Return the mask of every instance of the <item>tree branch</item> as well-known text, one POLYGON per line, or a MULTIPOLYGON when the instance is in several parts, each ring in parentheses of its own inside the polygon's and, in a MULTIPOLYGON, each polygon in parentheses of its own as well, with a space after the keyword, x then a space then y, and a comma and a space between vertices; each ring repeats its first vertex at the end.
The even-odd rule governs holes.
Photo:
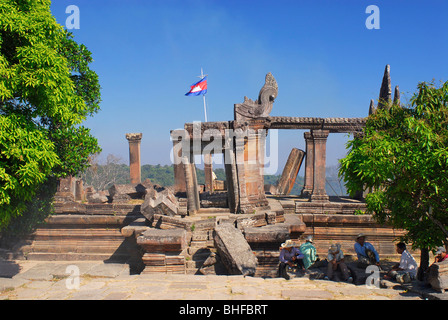
POLYGON ((430 207, 429 210, 429 212, 425 212, 426 216, 436 225, 441 229, 444 234, 448 237, 448 231, 445 227, 439 220, 435 219, 432 215, 432 207, 430 207))

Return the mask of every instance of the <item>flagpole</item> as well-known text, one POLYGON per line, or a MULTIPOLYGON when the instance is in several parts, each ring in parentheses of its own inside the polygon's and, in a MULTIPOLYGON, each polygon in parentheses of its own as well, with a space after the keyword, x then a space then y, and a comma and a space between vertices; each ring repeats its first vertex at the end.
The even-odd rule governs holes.
MULTIPOLYGON (((205 94, 203 94, 203 100, 204 108, 205 122, 208 122, 207 117, 206 107, 206 103, 205 94)), ((202 79, 204 78, 203 69, 202 67, 201 70, 201 74, 200 78, 202 79)))
POLYGON ((206 105, 205 94, 203 94, 204 111, 205 117, 205 122, 208 122, 207 118, 206 105))

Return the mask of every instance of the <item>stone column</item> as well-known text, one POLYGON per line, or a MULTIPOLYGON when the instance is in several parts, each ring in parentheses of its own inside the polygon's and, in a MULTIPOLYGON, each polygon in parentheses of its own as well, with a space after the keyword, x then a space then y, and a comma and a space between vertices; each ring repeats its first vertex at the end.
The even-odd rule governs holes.
POLYGON ((180 192, 182 193, 186 192, 186 185, 184 168, 182 163, 182 159, 184 151, 190 153, 190 142, 187 131, 183 129, 179 130, 171 130, 171 139, 173 143, 173 156, 174 178, 174 193, 180 192))
POLYGON ((309 197, 313 191, 314 171, 314 139, 311 132, 304 132, 304 136, 306 144, 306 150, 305 169, 305 173, 304 186, 301 192, 303 197, 309 197))
POLYGON ((60 202, 70 202, 75 200, 75 187, 76 189, 75 181, 74 177, 70 176, 65 177, 67 178, 63 178, 59 179, 59 182, 56 194, 55 195, 55 201, 60 202))
POLYGON ((245 148, 244 137, 237 135, 235 141, 235 151, 236 169, 238 185, 238 192, 239 202, 237 205, 237 212, 249 213, 245 211, 250 211, 251 206, 250 205, 247 194, 246 185, 245 160, 245 148))
POLYGON ((210 154, 204 154, 204 165, 205 185, 205 191, 211 193, 213 193, 214 189, 213 182, 213 174, 212 159, 212 155, 210 154))
POLYGON ((229 208, 231 213, 237 213, 239 202, 239 198, 238 179, 236 161, 234 149, 233 138, 226 137, 224 152, 225 169, 226 177, 227 191, 229 208))
POLYGON ((279 181, 277 189, 278 194, 284 195, 288 195, 291 191, 294 185, 296 178, 301 166, 305 152, 296 148, 293 148, 290 154, 283 170, 282 175, 279 181))
POLYGON ((186 155, 182 159, 182 163, 185 176, 186 185, 187 203, 187 211, 190 216, 194 215, 199 211, 200 207, 200 202, 198 189, 196 172, 194 162, 190 162, 190 160, 186 155))
POLYGON ((329 130, 312 130, 311 133, 314 139, 314 175, 313 190, 311 196, 310 201, 315 202, 329 202, 329 197, 326 193, 325 187, 326 181, 326 146, 327 138, 329 134, 329 130))
POLYGON ((82 201, 86 199, 83 185, 83 181, 82 179, 78 179, 77 181, 76 179, 75 196, 75 200, 82 201))
POLYGON ((142 137, 142 133, 127 133, 126 138, 129 142, 130 169, 130 178, 132 184, 136 184, 141 182, 141 173, 140 150, 140 145, 142 137))

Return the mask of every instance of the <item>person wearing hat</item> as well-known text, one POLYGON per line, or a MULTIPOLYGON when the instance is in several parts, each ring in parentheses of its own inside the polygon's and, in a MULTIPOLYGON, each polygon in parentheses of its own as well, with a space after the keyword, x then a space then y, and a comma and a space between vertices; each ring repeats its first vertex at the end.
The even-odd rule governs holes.
POLYGON ((365 268, 369 265, 375 265, 380 266, 379 260, 379 255, 374 246, 370 243, 365 241, 367 235, 361 233, 357 236, 354 248, 358 258, 358 268, 365 268))
POLYGON ((334 244, 329 247, 327 258, 328 262, 327 272, 327 276, 329 280, 334 280, 335 273, 338 269, 342 273, 343 281, 352 282, 354 278, 350 277, 348 268, 344 260, 344 256, 340 244, 334 244))
POLYGON ((437 247, 437 251, 435 253, 435 259, 434 263, 439 263, 445 260, 448 256, 446 252, 446 248, 442 246, 441 247, 437 247))
POLYGON ((303 255, 298 248, 295 247, 294 243, 290 240, 286 240, 286 242, 281 244, 281 250, 279 259, 280 261, 278 272, 279 277, 282 277, 289 281, 290 277, 286 270, 287 266, 293 267, 298 264, 303 269, 303 255))
POLYGON ((319 261, 318 255, 316 253, 316 249, 313 244, 313 237, 310 235, 306 237, 306 242, 300 246, 300 252, 304 255, 303 262, 305 269, 308 269, 314 265, 316 261, 319 261))

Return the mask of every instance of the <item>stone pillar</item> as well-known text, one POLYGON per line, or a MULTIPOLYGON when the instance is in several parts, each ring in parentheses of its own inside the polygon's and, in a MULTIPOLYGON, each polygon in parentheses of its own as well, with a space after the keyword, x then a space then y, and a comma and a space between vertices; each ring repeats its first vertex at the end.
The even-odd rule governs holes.
POLYGON ((236 161, 234 149, 233 137, 226 137, 224 149, 224 156, 226 179, 227 188, 228 202, 229 208, 231 213, 237 213, 239 202, 238 179, 236 161))
POLYGON ((309 197, 313 191, 314 171, 314 139, 311 132, 304 132, 304 136, 306 144, 306 150, 305 169, 305 173, 304 186, 301 192, 303 197, 309 197))
POLYGON ((245 159, 245 148, 244 137, 238 135, 235 140, 235 153, 236 169, 238 185, 238 197, 239 202, 237 205, 237 212, 249 213, 251 206, 248 199, 246 187, 245 159))
POLYGON ((235 130, 235 153, 237 169, 239 193, 239 212, 244 213, 252 213, 258 207, 269 208, 269 203, 265 195, 264 188, 264 160, 266 131, 265 127, 266 123, 264 118, 259 120, 252 120, 249 124, 235 130))
POLYGON ((284 195, 288 195, 291 191, 294 185, 296 178, 301 166, 305 152, 294 147, 290 153, 290 154, 286 163, 280 179, 278 185, 277 190, 278 194, 284 195))
POLYGON ((329 130, 312 130, 311 133, 314 139, 314 175, 313 190, 311 196, 310 201, 315 202, 329 202, 329 197, 326 193, 325 187, 326 181, 326 144, 329 133, 329 130))
POLYGON ((75 182, 75 178, 71 176, 66 176, 68 177, 59 179, 59 182, 56 194, 55 195, 55 201, 58 202, 70 202, 75 200, 75 190, 76 186, 75 182))
POLYGON ((78 179, 77 181, 76 179, 75 196, 75 200, 82 201, 86 199, 83 185, 83 181, 82 179, 78 179))
POLYGON ((185 174, 182 162, 183 151, 190 153, 190 141, 187 135, 188 135, 187 131, 182 129, 180 130, 171 130, 171 139, 173 143, 173 156, 174 178, 174 193, 181 192, 181 193, 186 192, 185 174))
POLYGON ((212 158, 212 154, 204 154, 204 165, 205 185, 205 191, 208 192, 212 193, 214 191, 213 176, 212 158))
POLYGON ((187 202, 187 211, 190 216, 194 215, 199 211, 200 207, 200 203, 199 192, 197 182, 196 170, 194 162, 190 162, 187 156, 183 156, 182 161, 183 168, 185 175, 186 186, 187 202))
POLYGON ((140 150, 140 145, 142 137, 142 133, 127 133, 126 138, 129 142, 130 169, 130 179, 132 184, 136 184, 141 182, 141 173, 140 150))

